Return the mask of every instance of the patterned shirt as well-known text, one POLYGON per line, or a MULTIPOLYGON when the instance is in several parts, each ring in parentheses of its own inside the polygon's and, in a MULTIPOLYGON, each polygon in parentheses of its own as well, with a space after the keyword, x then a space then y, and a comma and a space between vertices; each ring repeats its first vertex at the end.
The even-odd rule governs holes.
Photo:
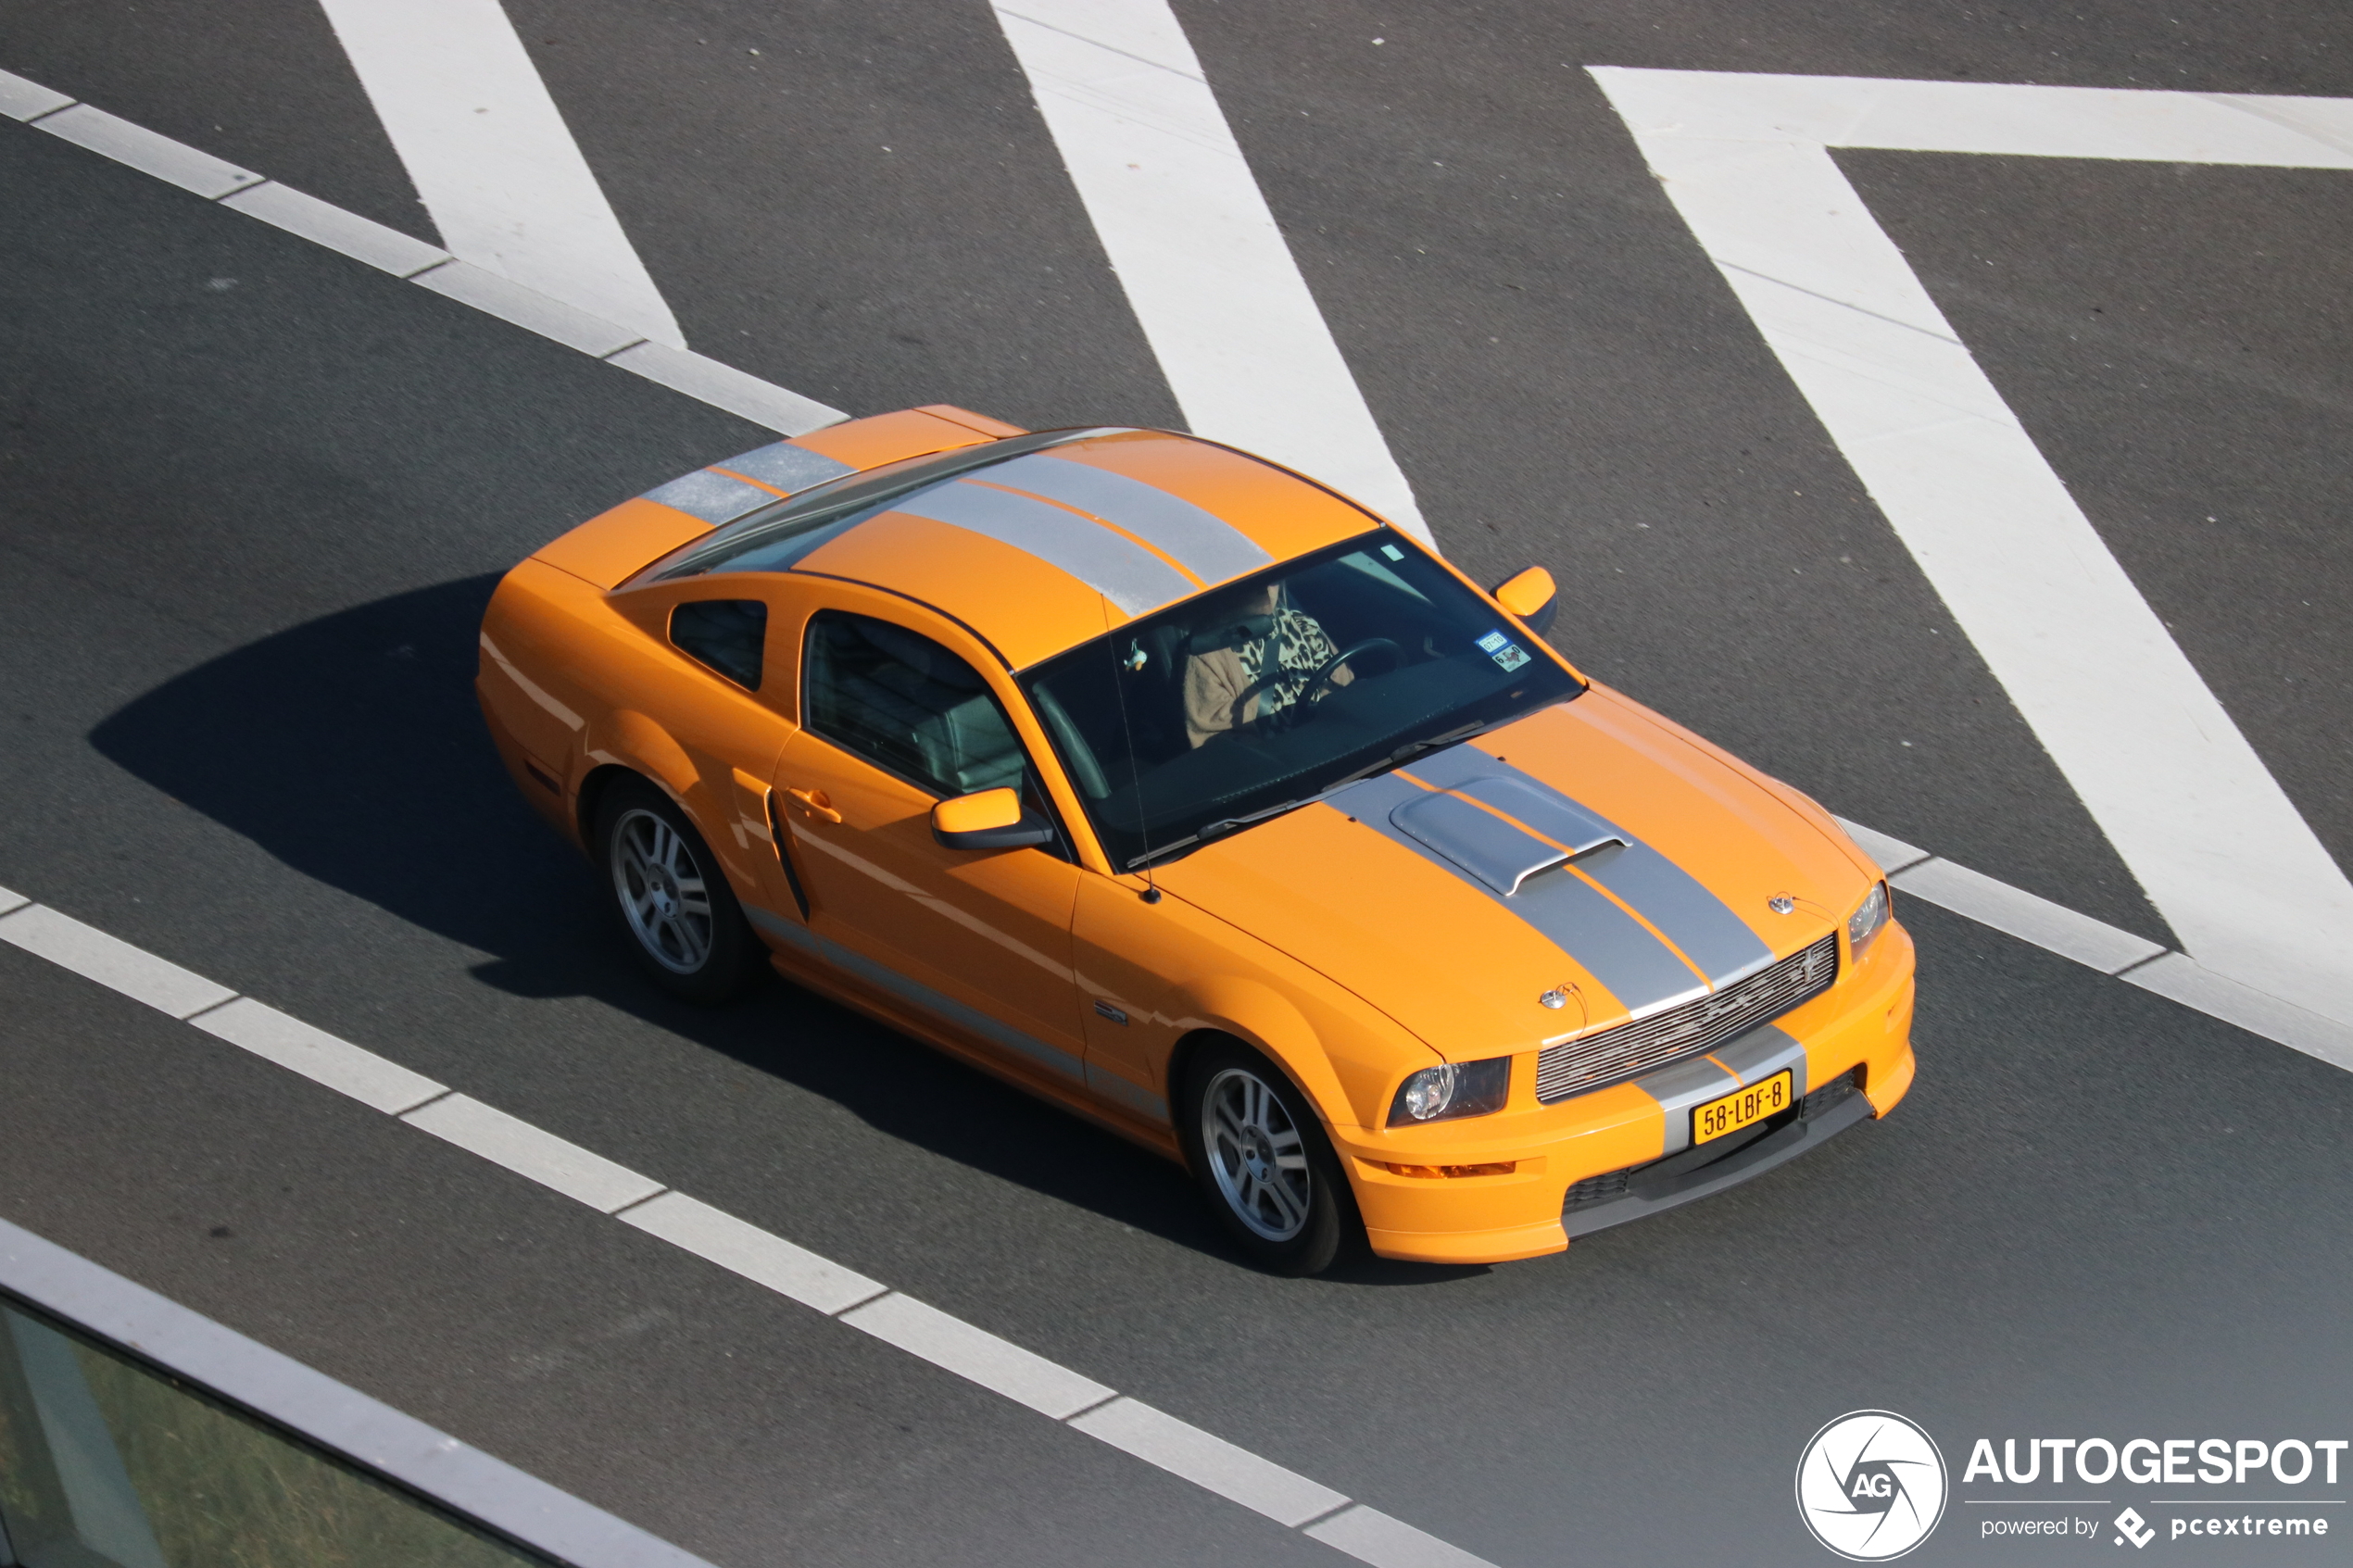
MULTIPOLYGON (((1191 656, 1187 665, 1184 696, 1188 735, 1194 747, 1237 725, 1288 708, 1299 701, 1310 678, 1340 650, 1314 617, 1288 607, 1275 611, 1267 635, 1228 647, 1191 656), (1270 674, 1276 677, 1243 701, 1243 694, 1270 674)), ((1344 670, 1334 674, 1331 684, 1349 684, 1350 672, 1344 670)))

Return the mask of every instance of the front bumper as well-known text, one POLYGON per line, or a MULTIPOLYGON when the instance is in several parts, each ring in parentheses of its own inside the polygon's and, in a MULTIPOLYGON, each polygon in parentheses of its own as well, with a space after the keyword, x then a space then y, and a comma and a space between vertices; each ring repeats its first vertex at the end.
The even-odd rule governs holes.
MULTIPOLYGON (((1869 1096, 1850 1090, 1813 1115, 1802 1110, 1785 1123, 1703 1163, 1684 1167, 1681 1157, 1667 1157, 1649 1166, 1614 1173, 1624 1185, 1615 1195, 1600 1192, 1591 1201, 1578 1202, 1580 1194, 1573 1188, 1561 1219, 1567 1237, 1580 1236, 1704 1198, 1757 1175, 1805 1152, 1875 1111, 1869 1096)), ((1591 1178, 1575 1187, 1590 1188, 1603 1184, 1591 1178)), ((1706 1154, 1706 1145, 1687 1154, 1706 1154)))
POLYGON ((1916 1067, 1908 1037, 1913 1006, 1913 949, 1907 934, 1891 925, 1863 962, 1823 996, 1703 1058, 1674 1064, 1637 1080, 1542 1107, 1533 1100, 1532 1072, 1515 1071, 1514 1103, 1498 1115, 1393 1131, 1334 1129, 1373 1250, 1385 1258, 1430 1262, 1489 1263, 1561 1251, 1571 1238, 1705 1197, 1792 1160, 1864 1117, 1886 1115, 1908 1090, 1916 1067), (1831 1104, 1822 1098, 1718 1156, 1689 1148, 1691 1107, 1738 1084, 1755 1083, 1785 1067, 1794 1067, 1801 1097, 1853 1074, 1861 1090, 1831 1104))

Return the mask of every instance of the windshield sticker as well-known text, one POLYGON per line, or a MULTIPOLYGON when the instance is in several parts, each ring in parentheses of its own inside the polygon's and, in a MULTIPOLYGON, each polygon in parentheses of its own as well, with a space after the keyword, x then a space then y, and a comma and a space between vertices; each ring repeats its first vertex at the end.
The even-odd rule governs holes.
POLYGON ((1403 560, 1403 552, 1393 545, 1384 544, 1381 547, 1382 554, 1390 560, 1393 562, 1403 560))
POLYGON ((1477 646, 1505 671, 1515 671, 1529 662, 1530 657, 1500 630, 1494 630, 1477 639, 1477 646))

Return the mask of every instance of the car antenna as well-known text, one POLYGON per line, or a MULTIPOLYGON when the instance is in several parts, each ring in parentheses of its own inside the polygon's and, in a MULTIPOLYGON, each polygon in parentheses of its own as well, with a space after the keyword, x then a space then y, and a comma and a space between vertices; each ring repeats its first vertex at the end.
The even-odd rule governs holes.
MULTIPOLYGON (((1137 756, 1125 693, 1124 675, 1142 669, 1149 658, 1137 639, 1131 637, 1128 656, 1120 658, 1114 649, 1114 688, 1122 721, 1123 733, 1127 747, 1131 771, 1136 773, 1140 785, 1139 760, 1137 756)), ((1139 833, 1143 850, 1143 873, 1148 886, 1140 897, 1146 904, 1158 904, 1163 897, 1156 884, 1141 791, 1139 786, 1136 792, 1139 833)))

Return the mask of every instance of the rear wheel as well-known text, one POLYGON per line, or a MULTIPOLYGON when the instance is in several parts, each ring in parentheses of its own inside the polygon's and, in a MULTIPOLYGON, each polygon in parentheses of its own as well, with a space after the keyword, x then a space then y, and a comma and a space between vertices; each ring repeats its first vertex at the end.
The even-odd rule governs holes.
POLYGON ((1178 1124, 1188 1160, 1214 1213, 1243 1250, 1262 1268, 1285 1275, 1314 1275, 1330 1265, 1356 1222, 1352 1196, 1323 1127, 1302 1095, 1280 1070, 1239 1042, 1219 1042, 1198 1052, 1189 1065, 1178 1124))
POLYGON ((761 950, 709 847, 673 802, 643 779, 630 778, 610 785, 598 803, 596 846, 612 892, 612 906, 633 955, 653 982, 675 995, 705 1004, 723 1001, 740 992, 754 975, 761 950))

